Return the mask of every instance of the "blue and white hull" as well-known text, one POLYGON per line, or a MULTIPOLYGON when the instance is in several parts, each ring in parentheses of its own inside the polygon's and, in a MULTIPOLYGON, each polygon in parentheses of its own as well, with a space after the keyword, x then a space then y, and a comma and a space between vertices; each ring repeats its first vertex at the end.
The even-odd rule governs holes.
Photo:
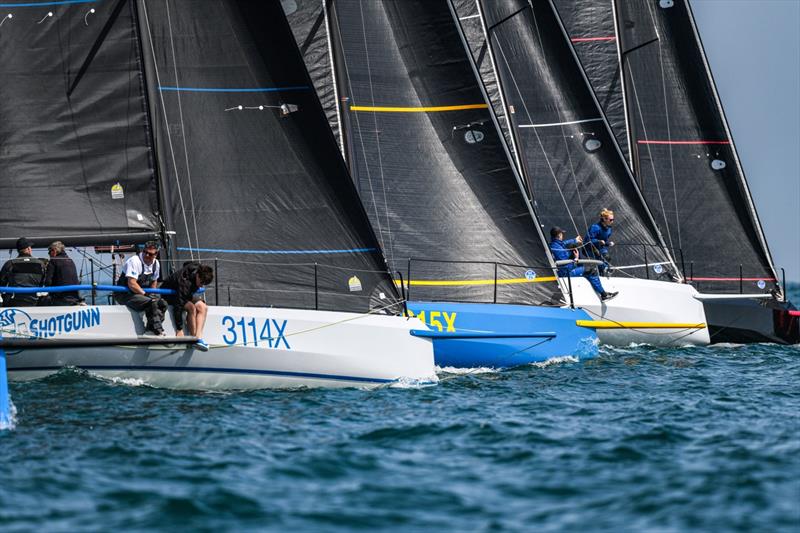
POLYGON ((593 329, 578 326, 576 320, 590 320, 587 314, 579 309, 503 304, 486 304, 414 301, 408 303, 409 312, 427 324, 430 329, 412 332, 418 336, 433 339, 435 363, 441 367, 491 367, 498 368, 511 367, 566 357, 583 359, 595 357, 598 352, 598 339, 593 329))
MULTIPOLYGON (((7 362, 10 380, 26 380, 44 377, 66 367, 75 367, 103 377, 124 379, 157 387, 202 390, 315 387, 374 387, 400 383, 429 383, 437 381, 430 340, 413 336, 410 331, 426 327, 417 320, 394 316, 289 309, 210 306, 204 337, 211 349, 205 353, 185 344, 126 345, 123 339, 135 339, 143 333, 142 318, 123 306, 0 308, 0 322, 4 338, 28 339, 32 346, 8 350, 7 362), (36 346, 32 345, 66 340, 86 342, 86 346, 36 346), (90 346, 104 339, 110 342, 105 346, 90 346)), ((166 335, 175 335, 172 322, 169 317, 164 323, 166 335)))

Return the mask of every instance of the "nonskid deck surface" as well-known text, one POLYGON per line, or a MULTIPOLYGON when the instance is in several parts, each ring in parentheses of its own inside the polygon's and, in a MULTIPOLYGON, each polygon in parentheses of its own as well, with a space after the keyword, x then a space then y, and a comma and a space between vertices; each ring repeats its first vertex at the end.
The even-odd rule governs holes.
MULTIPOLYGON (((710 340, 703 304, 693 296, 698 292, 690 285, 669 282, 616 277, 600 278, 606 291, 614 291, 620 293, 610 301, 602 302, 585 278, 571 278, 574 305, 583 309, 590 315, 591 322, 580 322, 584 326, 596 328, 598 337, 603 344, 627 346, 633 343, 640 343, 663 346, 706 345, 710 340)), ((562 287, 567 290, 566 282, 561 278, 562 287)))
MULTIPOLYGON (((427 383, 436 381, 431 341, 411 336, 410 330, 425 327, 419 321, 402 317, 272 308, 210 307, 204 337, 211 349, 204 353, 189 345, 177 346, 165 340, 141 337, 144 329, 141 317, 122 306, 93 306, 87 307, 13 308, 0 311, 4 337, 15 336, 29 342, 86 339, 105 345, 97 347, 8 348, 8 365, 11 379, 30 379, 53 373, 66 366, 78 367, 104 375, 140 379, 153 386, 196 389, 243 389, 269 387, 380 386, 400 380, 427 383), (147 339, 143 342, 126 342, 134 339, 147 339)), ((164 324, 167 336, 174 336, 174 328, 169 317, 164 324)))

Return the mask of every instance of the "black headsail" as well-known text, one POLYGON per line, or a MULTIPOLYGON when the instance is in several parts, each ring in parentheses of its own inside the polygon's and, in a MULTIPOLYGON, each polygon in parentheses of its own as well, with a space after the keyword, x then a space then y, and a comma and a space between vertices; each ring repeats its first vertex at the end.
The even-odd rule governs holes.
POLYGON ((22 233, 40 247, 57 238, 70 245, 143 242, 160 232, 157 191, 144 85, 140 73, 141 57, 132 3, 108 0, 103 2, 31 2, 3 3, 0 12, 0 247, 9 248, 22 233))
POLYGON ((267 305, 362 311, 396 302, 398 295, 311 83, 279 2, 236 0, 137 0, 145 42, 145 52, 163 181, 176 235, 173 246, 179 259, 219 257, 220 302, 226 303, 227 293, 236 305, 267 305))
POLYGON ((448 261, 444 263, 412 262, 411 298, 540 303, 551 300, 557 292, 541 234, 534 221, 519 180, 510 163, 458 31, 447 0, 336 0, 333 4, 333 48, 337 57, 339 95, 348 104, 342 110, 343 124, 353 155, 349 163, 374 228, 378 231, 388 259, 395 269, 405 268, 409 258, 448 261), (485 264, 462 264, 455 261, 485 261, 485 264), (494 296, 494 277, 499 280, 494 296))
POLYGON ((767 246, 723 112, 687 0, 626 0, 616 2, 634 168, 641 188, 668 243, 683 251, 687 272, 704 292, 767 292, 773 289, 780 290, 767 246))
POLYGON ((627 161, 630 161, 630 153, 624 101, 624 90, 619 63, 619 53, 616 22, 613 5, 615 0, 553 0, 586 74, 590 81, 620 147, 627 161))
POLYGON ((530 3, 526 0, 480 0, 480 11, 510 120, 509 124, 534 201, 539 219, 546 227, 559 226, 574 234, 584 234, 589 225, 596 222, 601 208, 611 208, 617 212, 614 240, 617 244, 612 250, 612 263, 630 275, 669 279, 677 273, 620 151, 553 6, 549 0, 530 3))

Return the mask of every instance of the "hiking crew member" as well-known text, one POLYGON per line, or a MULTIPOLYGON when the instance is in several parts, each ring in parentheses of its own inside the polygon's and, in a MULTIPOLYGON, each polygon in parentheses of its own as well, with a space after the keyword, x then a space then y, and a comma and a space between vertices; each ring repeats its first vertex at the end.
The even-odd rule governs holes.
MULTIPOLYGON (((574 259, 578 258, 577 248, 582 244, 582 238, 578 236, 574 239, 564 240, 565 231, 559 227, 553 227, 550 232, 551 240, 549 245, 554 261, 560 261, 574 259)), ((580 266, 574 263, 559 266, 557 273, 559 277, 585 277, 603 301, 609 300, 617 295, 617 292, 606 292, 603 287, 597 272, 596 268, 580 266)))
POLYGON ((615 244, 610 240, 612 232, 612 227, 614 220, 614 211, 605 208, 600 211, 600 221, 590 226, 584 239, 586 243, 586 254, 588 258, 603 261, 604 264, 599 267, 600 274, 604 274, 609 266, 610 259, 609 250, 615 244))
POLYGON ((130 309, 137 312, 144 311, 146 319, 145 332, 160 336, 164 335, 162 322, 168 304, 156 294, 146 294, 144 288, 156 288, 160 275, 160 262, 156 259, 159 248, 157 243, 150 241, 145 244, 143 252, 127 259, 123 265, 121 275, 117 281, 118 286, 126 287, 130 292, 114 294, 114 298, 117 303, 125 305, 130 309))
MULTIPOLYGON (((5 262, 0 272, 0 286, 17 287, 38 287, 42 285, 44 278, 46 265, 41 259, 32 257, 32 243, 23 237, 17 240, 16 245, 18 256, 5 262)), ((36 294, 16 294, 6 293, 3 297, 3 307, 36 306, 39 298, 36 294)))
MULTIPOLYGON (((50 259, 46 269, 44 283, 44 287, 51 287, 75 285, 79 284, 76 267, 72 259, 67 256, 64 244, 60 241, 54 241, 48 248, 48 252, 50 259)), ((50 293, 48 298, 44 301, 44 305, 60 306, 77 305, 82 304, 78 291, 73 291, 50 293)))
POLYGON ((210 284, 213 280, 213 269, 209 266, 194 262, 186 262, 182 268, 172 273, 162 284, 162 288, 174 290, 176 294, 165 296, 166 301, 173 306, 173 314, 177 336, 183 336, 184 321, 183 314, 186 313, 189 331, 189 335, 199 338, 193 346, 202 351, 208 351, 208 345, 202 338, 208 307, 196 294, 203 286, 210 284))

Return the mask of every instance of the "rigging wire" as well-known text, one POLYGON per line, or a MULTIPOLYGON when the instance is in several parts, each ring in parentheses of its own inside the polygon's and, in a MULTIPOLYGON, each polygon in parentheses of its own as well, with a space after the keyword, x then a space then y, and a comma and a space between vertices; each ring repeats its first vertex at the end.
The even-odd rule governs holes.
MULTIPOLYGON (((168 121, 167 112, 163 91, 159 91, 159 96, 162 110, 162 114, 172 162, 175 173, 175 182, 176 182, 181 215, 183 219, 186 235, 190 250, 189 250, 191 259, 194 260, 193 246, 191 239, 181 185, 172 136, 168 121)), ((155 44, 152 36, 152 32, 147 9, 147 2, 144 0, 142 5, 145 22, 147 28, 157 85, 162 87, 160 76, 155 50, 155 44)))
MULTIPOLYGON (((183 145, 185 158, 187 181, 189 189, 189 195, 193 225, 196 247, 200 248, 199 235, 197 227, 196 213, 193 196, 191 172, 187 142, 187 134, 184 121, 182 106, 181 91, 176 91, 181 128, 181 134, 183 145)), ((176 56, 172 22, 169 8, 170 0, 165 1, 166 12, 172 56, 173 65, 176 87, 180 87, 178 73, 176 56)), ((200 259, 200 253, 198 250, 198 259, 200 259)))
MULTIPOLYGON (((375 220, 381 242, 381 246, 384 251, 389 250, 390 255, 393 251, 391 247, 387 247, 378 210, 378 205, 375 196, 365 144, 360 121, 359 113, 355 113, 356 130, 362 149, 367 181, 369 187, 372 206, 375 213, 375 220)), ((344 51, 344 43, 340 37, 340 44, 343 50, 342 57, 344 64, 344 69, 347 81, 347 86, 352 90, 353 87, 347 62, 347 55, 344 51)), ((334 13, 334 18, 337 28, 339 37, 342 35, 338 14, 334 13)), ((354 161, 350 172, 357 173, 357 162, 354 161)), ((353 176, 358 180, 362 179, 360 175, 353 176)), ((376 137, 378 136, 376 118, 376 137)), ((348 113, 347 108, 343 112, 348 113)), ((380 145, 379 138, 378 139, 378 145, 380 145)), ((386 206, 386 201, 383 205, 386 206)))
MULTIPOLYGON (((650 16, 652 25, 658 38, 658 53, 661 75, 661 83, 664 102, 664 109, 667 140, 672 141, 671 130, 667 85, 664 67, 664 62, 662 44, 658 30, 652 5, 648 3, 648 12, 650 16)), ((680 216, 677 198, 677 188, 675 170, 673 145, 668 143, 668 149, 670 157, 670 163, 673 194, 673 198, 675 206, 675 215, 678 244, 678 248, 682 247, 680 216)))

